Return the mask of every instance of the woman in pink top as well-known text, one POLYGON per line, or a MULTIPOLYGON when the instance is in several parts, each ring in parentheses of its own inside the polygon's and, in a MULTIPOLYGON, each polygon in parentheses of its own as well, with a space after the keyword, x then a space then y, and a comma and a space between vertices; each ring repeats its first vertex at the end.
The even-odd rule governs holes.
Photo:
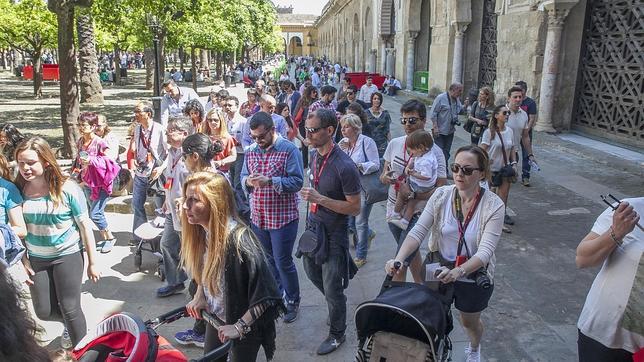
POLYGON ((90 217, 100 231, 103 238, 102 242, 97 243, 101 248, 101 253, 107 253, 111 251, 116 241, 115 237, 108 228, 104 212, 107 200, 111 192, 112 183, 118 172, 118 164, 107 155, 110 151, 108 144, 100 137, 94 133, 99 122, 99 115, 93 112, 84 112, 79 115, 77 126, 81 136, 78 141, 78 154, 73 166, 73 174, 81 183, 88 198, 90 217))

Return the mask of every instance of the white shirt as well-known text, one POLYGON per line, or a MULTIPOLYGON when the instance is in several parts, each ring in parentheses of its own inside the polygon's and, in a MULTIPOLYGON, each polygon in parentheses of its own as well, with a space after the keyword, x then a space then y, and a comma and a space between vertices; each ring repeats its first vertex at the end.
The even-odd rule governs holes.
POLYGON ((161 102, 161 123, 164 127, 167 127, 168 120, 170 116, 179 116, 183 115, 183 111, 187 102, 193 99, 199 99, 199 97, 195 91, 191 88, 183 87, 177 87, 179 91, 179 99, 178 101, 166 94, 162 97, 161 102))
MULTIPOLYGON (((407 163, 411 157, 406 151, 405 142, 407 135, 391 139, 388 145, 383 156, 384 160, 388 161, 390 165, 390 170, 394 171, 393 176, 395 179, 403 173, 407 163)), ((435 143, 431 150, 437 160, 438 166, 437 178, 446 178, 446 164, 444 155, 441 149, 435 143)), ((386 217, 390 217, 393 212, 396 200, 396 192, 394 186, 390 185, 388 192, 387 211, 386 217)), ((422 211, 428 201, 424 200, 416 203, 416 212, 422 211)))
MULTIPOLYGON (((356 165, 360 166, 363 175, 367 175, 376 172, 380 169, 380 160, 376 144, 374 140, 367 136, 360 134, 353 148, 349 149, 342 149, 353 160, 356 165)), ((346 140, 348 143, 348 138, 344 138, 341 142, 346 140)))
MULTIPOLYGON (((493 140, 491 140, 491 131, 487 128, 483 134, 481 140, 481 144, 486 145, 489 147, 487 151, 490 159, 490 170, 493 172, 499 172, 504 165, 501 141, 500 142, 499 133, 496 134, 493 140)), ((513 131, 510 127, 506 126, 504 131, 500 133, 504 143, 507 158, 509 164, 513 149, 515 151, 513 135, 513 131)))
MULTIPOLYGON (((591 287, 579 318, 577 326, 583 334, 597 341, 610 348, 624 349, 632 353, 644 347, 643 321, 641 319, 644 303, 642 296, 644 289, 644 261, 642 261, 644 250, 644 233, 636 227, 633 231, 624 237, 622 248, 615 248, 604 262, 591 287)), ((597 219, 592 228, 593 233, 600 235, 607 231, 612 224, 613 209, 607 208, 597 219)), ((625 199, 639 215, 644 215, 644 196, 639 198, 625 199)))
POLYGON ((412 168, 423 176, 429 178, 429 180, 424 180, 410 174, 410 180, 420 187, 432 187, 436 184, 437 176, 438 163, 434 154, 430 150, 423 155, 419 157, 414 157, 413 162, 414 167, 412 168))
POLYGON ((372 94, 377 92, 378 90, 377 85, 376 87, 373 83, 370 87, 366 84, 364 84, 360 89, 360 93, 358 97, 359 100, 361 100, 366 103, 371 103, 371 96, 372 94))
POLYGON ((510 109, 510 114, 507 121, 506 126, 511 128, 513 132, 513 145, 517 147, 519 146, 522 138, 524 129, 529 129, 529 120, 528 116, 526 112, 519 108, 517 112, 512 112, 510 109))

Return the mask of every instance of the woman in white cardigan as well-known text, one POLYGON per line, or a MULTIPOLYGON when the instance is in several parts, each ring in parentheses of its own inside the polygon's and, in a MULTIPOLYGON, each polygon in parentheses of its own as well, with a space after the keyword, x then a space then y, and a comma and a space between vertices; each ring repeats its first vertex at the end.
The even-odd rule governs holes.
POLYGON ((480 187, 480 181, 488 179, 490 174, 488 154, 477 146, 463 146, 456 152, 455 161, 451 166, 455 184, 438 188, 431 197, 417 223, 408 235, 394 259, 387 262, 385 268, 388 273, 394 273, 393 265, 397 261, 403 261, 415 250, 430 232, 429 251, 436 252, 443 266, 437 278, 443 283, 454 283, 454 300, 456 308, 460 311, 461 322, 471 342, 465 351, 468 361, 480 361, 480 342, 483 332, 480 314, 487 306, 493 290, 493 280, 495 265, 495 249, 501 234, 505 209, 503 201, 495 194, 480 187), (469 279, 478 271, 486 273, 492 285, 486 288, 469 279))

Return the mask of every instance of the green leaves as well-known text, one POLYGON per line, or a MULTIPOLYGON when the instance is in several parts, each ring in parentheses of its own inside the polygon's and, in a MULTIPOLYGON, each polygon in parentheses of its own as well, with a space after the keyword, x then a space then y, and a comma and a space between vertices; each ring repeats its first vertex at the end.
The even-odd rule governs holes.
POLYGON ((43 48, 48 48, 55 47, 57 42, 57 23, 55 14, 48 11, 46 3, 41 0, 22 0, 16 3, 9 0, 0 0, 0 40, 5 43, 14 47, 25 51, 33 55, 36 53, 39 55, 43 48))

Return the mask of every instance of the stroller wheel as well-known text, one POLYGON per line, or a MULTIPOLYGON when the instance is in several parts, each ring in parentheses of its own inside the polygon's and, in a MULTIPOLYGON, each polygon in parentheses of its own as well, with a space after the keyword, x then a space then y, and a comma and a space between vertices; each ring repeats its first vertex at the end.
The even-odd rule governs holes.
POLYGON ((142 259, 142 254, 140 253, 138 253, 134 255, 134 263, 136 270, 140 272, 141 271, 142 259))

